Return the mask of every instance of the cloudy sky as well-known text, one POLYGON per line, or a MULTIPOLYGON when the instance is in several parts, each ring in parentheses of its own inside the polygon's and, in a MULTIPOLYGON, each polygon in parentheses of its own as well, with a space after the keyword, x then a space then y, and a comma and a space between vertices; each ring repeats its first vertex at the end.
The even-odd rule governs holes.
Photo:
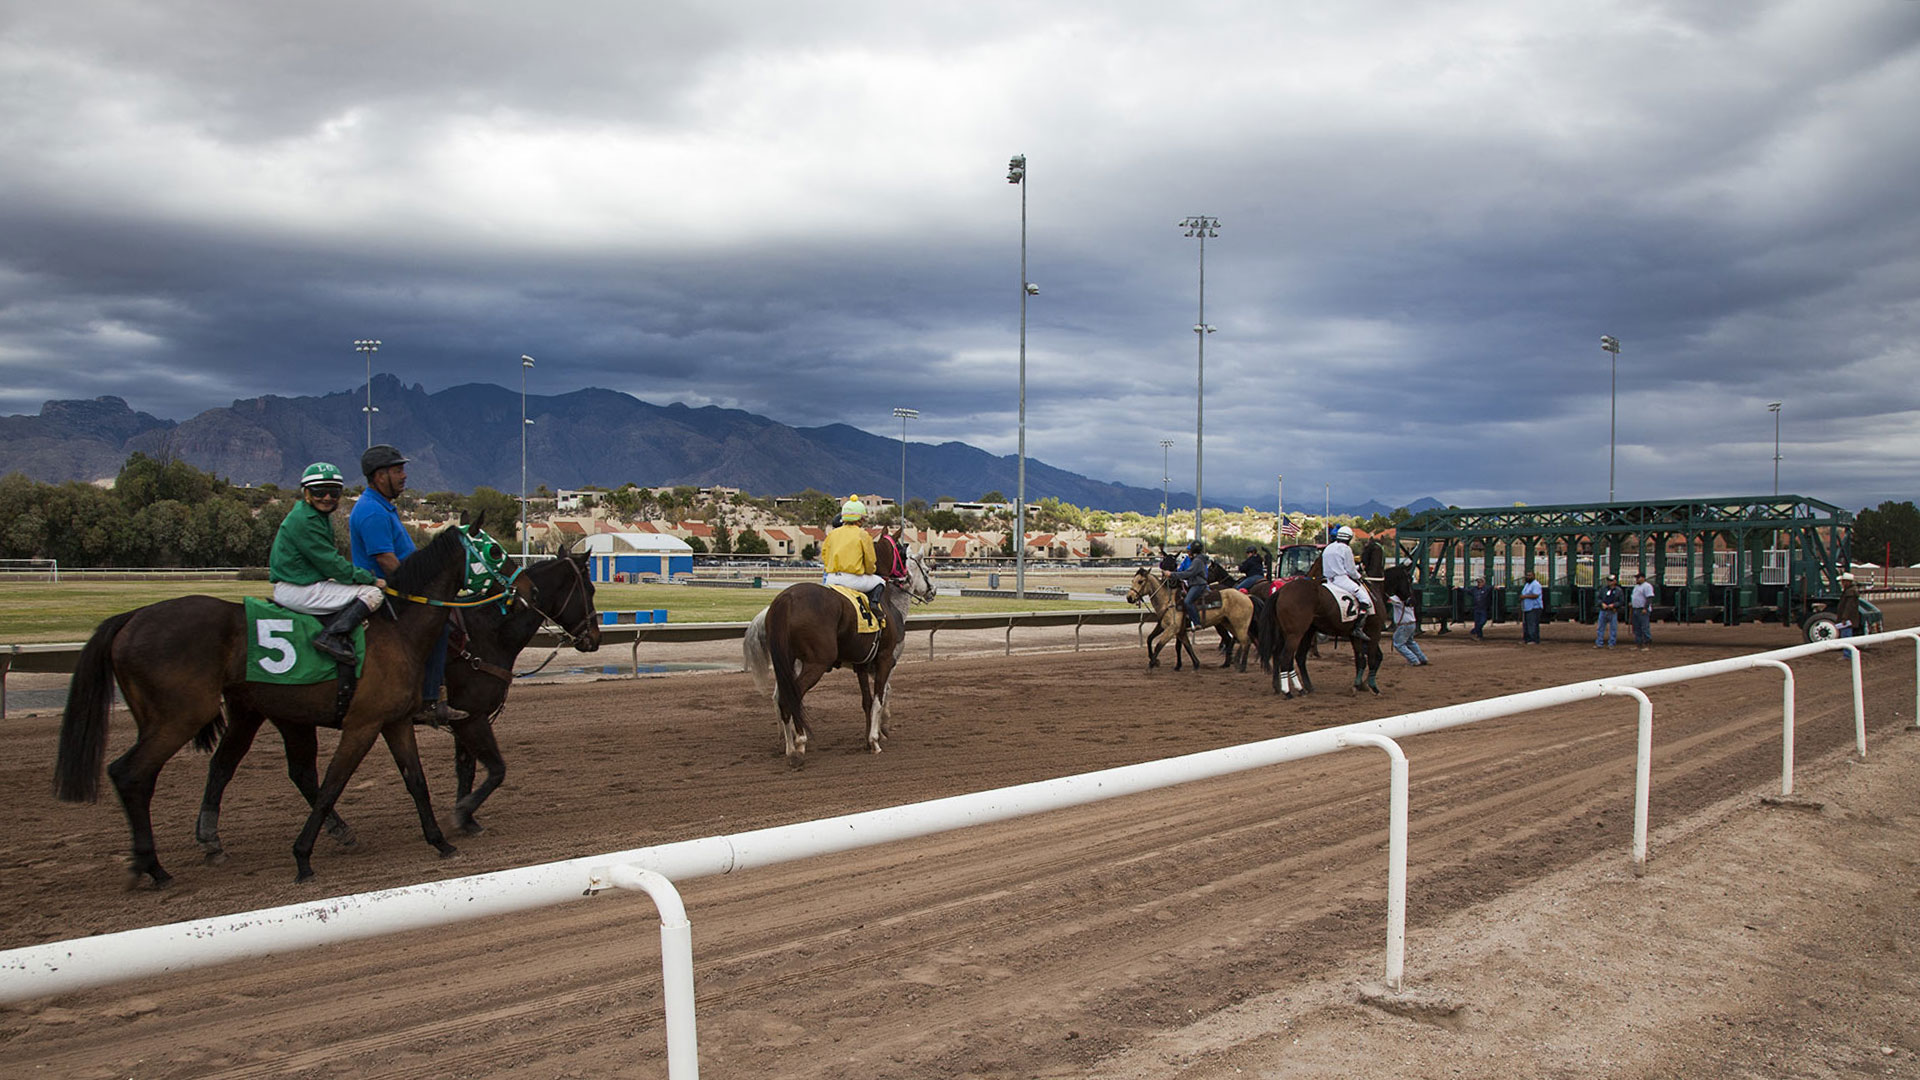
POLYGON ((244 396, 343 391, 366 378, 354 338, 381 338, 376 368, 432 390, 479 380, 519 387, 521 353, 534 354, 533 394, 606 386, 649 401, 736 406, 802 427, 839 421, 897 436, 893 406, 919 408, 910 438, 1016 450, 1022 189, 1005 181, 1009 155, 1028 155, 1028 454, 1100 478, 1158 487, 1168 438, 1175 489, 1193 487, 1200 246, 1176 224, 1192 214, 1222 222, 1205 247, 1205 493, 1270 503, 1280 473, 1291 505, 1433 497, 1461 505, 1599 501, 1608 495, 1609 367, 1599 336, 1619 338, 1616 488, 1621 500, 1771 492, 1775 428, 1767 403, 1782 401, 1780 488, 1857 507, 1920 496, 1920 9, 1916 0, 1155 2, 462 2, 219 3, 166 0, 0 1, 0 414, 35 413, 44 399, 111 395, 175 420, 244 396))

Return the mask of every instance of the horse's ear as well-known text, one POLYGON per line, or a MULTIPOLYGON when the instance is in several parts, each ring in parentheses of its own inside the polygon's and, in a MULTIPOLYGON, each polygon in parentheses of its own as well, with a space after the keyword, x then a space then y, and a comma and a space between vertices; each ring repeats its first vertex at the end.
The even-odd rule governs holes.
POLYGON ((470 523, 464 522, 467 526, 470 533, 476 533, 481 530, 485 517, 485 511, 483 510, 475 515, 470 523))

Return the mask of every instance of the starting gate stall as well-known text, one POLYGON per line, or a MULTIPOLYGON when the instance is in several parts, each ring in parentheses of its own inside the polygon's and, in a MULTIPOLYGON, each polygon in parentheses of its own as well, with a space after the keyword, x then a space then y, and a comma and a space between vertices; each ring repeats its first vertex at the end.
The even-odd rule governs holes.
MULTIPOLYGON (((1482 575, 1494 589, 1494 620, 1517 618, 1522 572, 1532 570, 1544 586, 1547 618, 1591 623, 1597 620, 1596 584, 1607 574, 1622 575, 1627 589, 1635 572, 1644 573, 1655 589, 1654 620, 1735 625, 1758 621, 1796 627, 1810 641, 1834 637, 1841 574, 1849 567, 1854 515, 1833 504, 1795 494, 1625 503, 1435 509, 1416 514, 1396 530, 1399 556, 1414 565, 1422 614, 1445 623, 1470 619, 1469 584, 1482 575)), ((1862 632, 1880 623, 1879 611, 1861 600, 1862 632)))

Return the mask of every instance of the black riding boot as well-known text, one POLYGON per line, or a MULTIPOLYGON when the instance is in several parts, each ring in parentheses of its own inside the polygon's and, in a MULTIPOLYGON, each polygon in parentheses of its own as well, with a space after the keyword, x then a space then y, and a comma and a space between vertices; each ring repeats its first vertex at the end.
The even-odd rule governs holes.
POLYGON ((1365 629, 1366 621, 1371 613, 1363 611, 1358 618, 1350 635, 1355 642, 1364 645, 1370 643, 1372 639, 1365 629))
POLYGON ((356 600, 340 611, 325 625, 321 633, 313 639, 313 647, 342 664, 353 664, 356 658, 351 638, 352 632, 371 614, 371 610, 361 601, 356 600))
POLYGON ((886 586, 883 584, 865 592, 870 608, 877 623, 884 625, 885 619, 885 611, 883 602, 886 586))

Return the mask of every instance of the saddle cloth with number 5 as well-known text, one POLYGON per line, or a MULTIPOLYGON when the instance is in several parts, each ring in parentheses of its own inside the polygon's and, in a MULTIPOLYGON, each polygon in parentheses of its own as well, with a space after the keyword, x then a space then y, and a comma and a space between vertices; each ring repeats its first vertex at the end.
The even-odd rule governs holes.
MULTIPOLYGON (((262 598, 248 597, 245 601, 245 629, 247 644, 246 681, 294 685, 312 684, 336 679, 338 665, 333 658, 313 648, 311 642, 324 629, 319 618, 287 609, 262 598)), ((363 672, 365 661, 365 623, 355 628, 352 638, 356 656, 355 676, 363 672)))

